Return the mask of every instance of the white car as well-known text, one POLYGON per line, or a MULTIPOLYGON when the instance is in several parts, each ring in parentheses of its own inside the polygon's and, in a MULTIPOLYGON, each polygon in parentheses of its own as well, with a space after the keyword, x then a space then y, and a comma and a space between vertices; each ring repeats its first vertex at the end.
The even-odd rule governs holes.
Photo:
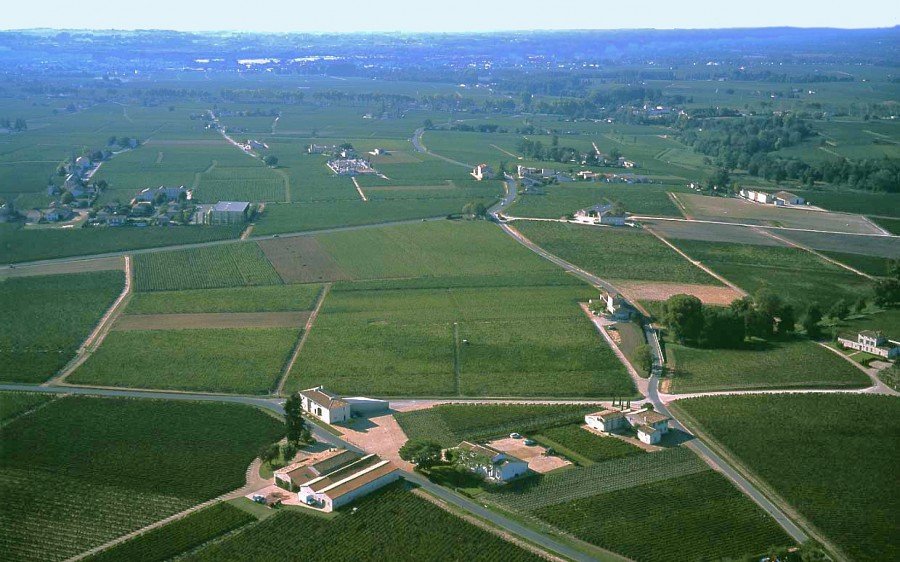
POLYGON ((518 433, 516 433, 514 432, 509 435, 510 438, 515 439, 520 439, 521 437, 522 436, 518 433))

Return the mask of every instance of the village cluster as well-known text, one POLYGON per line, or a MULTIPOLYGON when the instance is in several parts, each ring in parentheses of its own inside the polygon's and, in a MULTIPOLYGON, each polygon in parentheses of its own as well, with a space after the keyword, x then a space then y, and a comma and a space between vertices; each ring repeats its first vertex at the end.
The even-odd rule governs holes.
MULTIPOLYGON (((351 176, 369 174, 381 175, 372 165, 370 161, 358 153, 351 143, 346 143, 339 145, 330 145, 310 144, 307 148, 307 153, 313 155, 328 155, 327 167, 335 174, 339 176, 351 176)), ((390 153, 384 148, 375 148, 367 154, 373 156, 384 156, 390 153)))

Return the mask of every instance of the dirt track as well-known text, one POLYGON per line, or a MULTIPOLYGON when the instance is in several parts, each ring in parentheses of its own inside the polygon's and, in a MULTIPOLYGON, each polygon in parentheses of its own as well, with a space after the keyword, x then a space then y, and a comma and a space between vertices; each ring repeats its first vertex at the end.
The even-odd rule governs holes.
POLYGON ((256 328, 299 327, 305 324, 310 314, 307 310, 297 312, 264 312, 242 313, 210 313, 125 315, 119 318, 112 329, 116 331, 192 329, 210 328, 214 329, 237 328, 256 328))

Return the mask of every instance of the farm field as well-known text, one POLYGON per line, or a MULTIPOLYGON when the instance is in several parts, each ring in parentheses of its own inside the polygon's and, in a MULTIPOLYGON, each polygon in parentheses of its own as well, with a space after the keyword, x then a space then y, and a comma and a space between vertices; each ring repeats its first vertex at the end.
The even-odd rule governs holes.
POLYGON ((508 214, 512 216, 543 218, 558 218, 573 213, 577 210, 599 204, 621 202, 629 213, 644 215, 682 217, 681 212, 668 195, 669 191, 680 192, 687 191, 683 186, 663 184, 634 184, 630 185, 583 182, 574 182, 544 187, 541 192, 533 194, 527 192, 520 194, 519 198, 508 210, 508 214))
POLYGON ((258 245, 279 275, 287 283, 304 283, 343 280, 349 277, 326 250, 316 237, 310 236, 295 236, 278 239, 260 240, 258 245))
POLYGON ((699 559, 718 559, 759 555, 774 546, 789 546, 793 543, 778 524, 722 476, 710 469, 699 473, 600 494, 535 510, 534 515, 556 527, 592 544, 618 552, 637 560, 659 561, 699 559), (673 521, 678 521, 678 532, 674 535, 654 531, 673 521))
POLYGON ((821 251, 821 253, 844 264, 870 275, 883 277, 888 275, 890 265, 892 260, 886 257, 872 256, 850 253, 826 251, 821 251))
POLYGON ((178 330, 112 331, 89 360, 66 379, 69 383, 122 387, 184 390, 252 394, 264 394, 270 391, 289 358, 300 331, 299 327, 295 328, 189 329, 178 330))
POLYGON ((246 287, 172 291, 164 291, 135 293, 125 311, 127 315, 158 314, 219 313, 295 311, 311 310, 314 306, 322 286, 318 284, 299 284, 246 287))
POLYGON ((890 216, 900 219, 900 194, 894 193, 878 193, 844 190, 835 190, 831 191, 821 190, 792 190, 790 191, 807 200, 813 205, 834 211, 867 215, 890 216))
POLYGON ((527 433, 557 426, 564 426, 582 421, 585 414, 596 410, 596 406, 570 405, 558 405, 554 406, 517 404, 489 405, 445 404, 429 408, 394 414, 395 418, 410 440, 422 439, 436 442, 445 447, 457 446, 463 440, 482 441, 506 435, 512 432, 527 433))
POLYGON ((604 279, 639 280, 717 285, 717 281, 651 235, 641 231, 622 228, 585 226, 556 223, 517 221, 512 225, 525 236, 546 250, 604 279))
POLYGON ((874 217, 869 220, 871 220, 884 229, 894 235, 900 236, 900 218, 892 218, 874 217))
POLYGON ((323 383, 337 392, 369 394, 379 396, 563 396, 629 395, 634 391, 622 364, 602 341, 576 305, 591 293, 581 286, 561 287, 520 287, 354 290, 353 284, 336 286, 328 297, 305 346, 288 379, 287 388, 296 390, 323 383))
POLYGON ((600 462, 634 455, 645 454, 643 449, 614 437, 603 436, 590 432, 578 423, 543 429, 532 436, 537 442, 551 447, 564 455, 569 451, 592 462, 600 462))
POLYGON ((797 231, 783 232, 784 237, 798 243, 815 250, 850 253, 887 258, 900 259, 900 238, 883 236, 857 236, 842 234, 834 234, 810 233, 797 231))
POLYGON ((684 204, 686 216, 696 219, 803 229, 808 229, 861 234, 879 234, 878 230, 860 216, 779 207, 759 204, 736 198, 715 197, 692 194, 679 194, 677 199, 684 204))
POLYGON ((852 302, 861 292, 868 292, 870 281, 798 248, 784 247, 762 247, 728 243, 718 243, 690 240, 679 240, 674 244, 692 258, 700 261, 733 283, 752 294, 765 287, 777 292, 785 300, 801 308, 814 302, 826 307, 835 300, 845 298, 852 302))
POLYGON ((10 278, 0 281, 0 307, 4 311, 0 323, 0 380, 20 382, 37 383, 49 378, 72 358, 76 351, 120 293, 124 285, 124 273, 120 271, 102 271, 98 272, 47 276, 10 278))
POLYGON ((839 334, 846 337, 855 338, 857 331, 870 330, 883 331, 890 339, 898 339, 893 335, 900 332, 900 309, 887 309, 864 315, 856 315, 842 321, 836 326, 839 334))
POLYGON ((786 246, 784 243, 753 228, 739 225, 728 224, 642 219, 641 224, 668 239, 694 240, 766 246, 786 246))
POLYGON ((149 291, 220 288, 225 287, 281 284, 282 280, 260 249, 253 241, 166 252, 156 252, 135 255, 135 287, 137 291, 149 291))
POLYGON ((90 562, 112 562, 126 560, 133 562, 162 562, 180 554, 184 553, 246 525, 256 522, 256 518, 244 511, 228 503, 217 503, 182 518, 121 543, 112 548, 86 558, 90 562))
POLYGON ((14 263, 77 256, 214 241, 239 237, 242 227, 211 226, 201 227, 188 226, 160 228, 156 227, 140 228, 133 227, 61 229, 25 229, 18 225, 0 224, 0 263, 14 263))
POLYGON ((7 421, 33 409, 41 406, 51 401, 53 397, 46 394, 37 393, 15 392, 0 392, 0 424, 7 421))
POLYGON ((900 552, 894 515, 900 503, 900 495, 895 484, 895 447, 900 417, 900 401, 888 396, 804 394, 805 395, 741 396, 690 399, 676 402, 677 410, 688 414, 704 431, 723 446, 821 531, 853 560, 895 560, 900 552), (791 455, 772 454, 772 451, 793 451, 791 455), (854 431, 858 427, 866 427, 865 431, 854 431))
POLYGON ((187 562, 214 561, 218 562, 251 560, 288 561, 296 559, 298 543, 305 544, 304 560, 316 561, 362 559, 381 559, 413 562, 428 558, 485 561, 538 562, 542 558, 467 522, 406 490, 398 483, 373 493, 354 503, 355 513, 342 511, 331 520, 297 510, 285 510, 231 537, 202 549, 186 557, 187 562))
POLYGON ((705 349, 669 343, 665 346, 668 365, 674 370, 668 390, 673 393, 684 393, 723 390, 744 390, 774 388, 809 388, 862 387, 869 386, 870 378, 852 364, 831 351, 807 340, 790 341, 749 342, 746 349, 705 349))
POLYGON ((124 257, 120 256, 102 258, 55 262, 49 262, 15 267, 0 270, 0 280, 15 277, 30 277, 44 275, 52 275, 119 270, 124 270, 124 257))
POLYGON ((309 312, 244 312, 157 314, 127 315, 117 319, 112 327, 113 331, 142 331, 165 330, 198 329, 230 329, 253 328, 297 328, 305 325, 310 316, 309 312))
POLYGON ((20 507, 14 513, 5 509, 0 514, 6 560, 62 560, 196 504, 242 486, 248 464, 262 445, 276 441, 283 432, 282 425, 271 417, 248 406, 210 403, 80 397, 65 397, 0 429, 4 445, 0 454, 0 488, 5 501, 20 507))

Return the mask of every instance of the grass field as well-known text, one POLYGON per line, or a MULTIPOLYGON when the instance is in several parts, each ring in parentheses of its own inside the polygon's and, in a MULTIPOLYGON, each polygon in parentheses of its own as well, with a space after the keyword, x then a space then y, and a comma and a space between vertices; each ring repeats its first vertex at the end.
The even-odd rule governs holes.
POLYGON ((860 216, 813 211, 759 204, 736 198, 715 197, 693 194, 680 194, 677 199, 684 204, 686 216, 698 219, 805 229, 810 229, 863 234, 878 234, 877 230, 860 216))
POLYGON ((700 284, 719 284, 716 280, 693 265, 650 234, 633 229, 593 227, 555 223, 516 221, 513 226, 532 241, 546 250, 588 271, 606 279, 667 281, 700 284))
POLYGON ((765 287, 777 292, 784 299, 801 308, 814 302, 827 308, 835 300, 842 298, 854 301, 858 295, 869 291, 870 281, 825 261, 810 253, 800 249, 788 247, 766 247, 692 240, 680 240, 673 243, 692 257, 700 261, 733 283, 752 294, 765 287))
POLYGON ((790 546, 793 542, 778 525, 720 474, 707 470, 699 473, 600 494, 535 510, 534 515, 556 527, 585 541, 639 560, 656 561, 726 559, 763 554, 771 546, 790 546), (660 533, 659 528, 673 526, 678 531, 671 533, 660 533))
POLYGON ((213 313, 226 313, 312 310, 314 306, 322 286, 314 283, 300 285, 282 285, 230 288, 152 292, 135 294, 126 308, 126 315, 154 314, 213 313))
POLYGON ((136 228, 129 227, 113 228, 45 229, 24 229, 17 225, 0 224, 0 263, 13 263, 76 256, 213 241, 238 237, 243 227, 208 226, 158 227, 136 228))
POLYGON ((812 204, 829 210, 866 215, 885 215, 900 218, 900 193, 878 193, 844 190, 827 191, 823 190, 791 190, 797 195, 804 198, 812 204))
POLYGON ((217 503, 182 518, 121 543, 112 548, 86 558, 91 562, 112 562, 126 560, 132 562, 162 562, 180 554, 187 552, 236 529, 257 521, 252 515, 228 503, 217 503))
POLYGON ((354 503, 355 512, 341 511, 336 518, 329 520, 297 510, 285 510, 223 541, 209 546, 185 558, 189 562, 214 561, 218 562, 251 560, 284 561, 297 560, 297 544, 304 545, 303 559, 314 561, 339 560, 362 560, 419 561, 425 559, 443 560, 447 559, 491 562, 506 561, 537 561, 541 558, 455 516, 406 490, 398 483, 373 493, 354 503))
POLYGON ((632 214, 681 217, 681 212, 668 195, 669 191, 680 192, 687 191, 683 186, 659 184, 636 184, 632 185, 578 182, 549 186, 543 189, 543 193, 533 194, 523 193, 508 210, 508 214, 512 216, 543 218, 557 218, 600 203, 619 202, 632 214))
POLYGON ((856 395, 780 395, 776 396, 740 396, 692 399, 676 402, 677 409, 688 414, 716 440, 723 445, 854 560, 896 560, 900 554, 895 514, 900 506, 900 493, 896 485, 896 438, 900 430, 900 401, 893 397, 856 395), (772 454, 773 450, 789 452, 785 454, 772 454))
POLYGON ((246 468, 262 445, 276 441, 283 434, 283 425, 273 418, 245 405, 79 397, 67 396, 0 429, 4 445, 0 453, 0 492, 6 504, 18 506, 16 510, 0 510, 5 560, 63 560, 200 502, 244 485, 246 468))
POLYGON ((643 449, 614 437, 601 436, 582 428, 580 423, 543 429, 533 436, 538 442, 551 447, 565 455, 569 451, 592 462, 600 462, 644 453, 643 449))
POLYGON ((150 291, 217 288, 224 287, 263 285, 275 285, 283 282, 256 243, 247 242, 181 250, 135 255, 135 286, 137 291, 150 291))
POLYGON ((299 333, 299 328, 247 328, 243 329, 203 329, 132 331, 112 331, 100 347, 86 362, 67 379, 71 383, 124 387, 169 389, 251 394, 264 394, 270 391, 289 358, 299 333))
POLYGON ((370 394, 380 396, 584 396, 629 395, 634 391, 626 372, 609 347, 603 343, 576 304, 591 293, 577 286, 353 290, 353 285, 334 287, 290 376, 287 387, 296 390, 323 383, 337 392, 370 394))
POLYGON ((125 275, 120 271, 102 271, 89 273, 13 278, 0 280, 0 309, 4 310, 0 324, 0 380, 33 383, 45 380, 66 364, 122 290, 125 275))
POLYGON ((682 346, 672 343, 665 345, 667 362, 674 372, 669 392, 678 393, 741 389, 863 387, 870 385, 870 379, 852 364, 834 353, 806 339, 797 341, 757 342, 748 343, 746 349, 706 349, 682 346))
POLYGON ((420 439, 437 442, 445 447, 457 446, 463 440, 479 441, 506 435, 512 432, 527 433, 552 427, 571 424, 583 420, 584 415, 597 409, 591 406, 569 405, 556 406, 536 405, 483 405, 445 404, 426 409, 399 413, 394 416, 410 440, 420 439))

